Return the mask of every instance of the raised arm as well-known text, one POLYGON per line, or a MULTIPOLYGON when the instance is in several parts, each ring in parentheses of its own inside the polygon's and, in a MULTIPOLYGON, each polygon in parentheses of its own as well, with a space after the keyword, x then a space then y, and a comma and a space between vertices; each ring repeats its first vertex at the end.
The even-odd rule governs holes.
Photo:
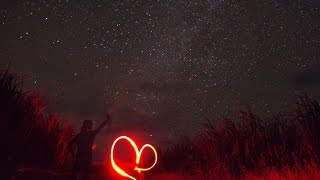
POLYGON ((105 120, 100 124, 98 128, 94 130, 94 134, 96 135, 97 134, 104 128, 106 124, 110 122, 110 116, 111 115, 107 114, 106 119, 107 120, 105 120))

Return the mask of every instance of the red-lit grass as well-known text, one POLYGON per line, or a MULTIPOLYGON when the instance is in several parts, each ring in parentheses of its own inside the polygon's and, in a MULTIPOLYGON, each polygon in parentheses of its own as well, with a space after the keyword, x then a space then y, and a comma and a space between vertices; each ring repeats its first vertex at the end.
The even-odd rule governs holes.
MULTIPOLYGON (((153 171, 145 174, 145 178, 154 180, 161 179, 259 179, 320 179, 319 162, 318 158, 320 154, 320 107, 318 102, 306 96, 300 96, 295 108, 291 111, 279 113, 271 119, 267 120, 260 118, 250 110, 242 111, 207 123, 196 137, 192 139, 184 138, 174 146, 159 154, 159 163, 153 171)), ((66 143, 70 140, 73 130, 71 123, 62 126, 60 119, 54 115, 48 115, 44 112, 45 108, 43 96, 22 90, 23 82, 7 71, 0 71, 0 140, 1 144, 0 163, 0 172, 1 178, 6 179, 13 176, 24 176, 35 177, 40 177, 53 176, 57 179, 67 179, 70 173, 71 160, 66 151, 66 143), (57 169, 62 169, 60 174, 57 169)), ((99 169, 104 178, 98 175, 94 179, 106 179, 108 170, 99 169)), ((111 178, 117 179, 115 175, 111 178)))
POLYGON ((253 179, 260 176, 274 178, 286 176, 299 177, 307 177, 308 172, 313 172, 311 176, 318 176, 319 155, 320 117, 320 107, 318 102, 310 99, 306 96, 301 96, 295 109, 290 112, 280 113, 271 120, 262 120, 249 109, 206 124, 198 136, 191 140, 184 139, 176 145, 166 151, 162 157, 162 166, 166 171, 192 175, 195 174, 205 175, 209 179, 221 174, 225 177, 238 178, 253 179))
POLYGON ((53 114, 49 115, 44 112, 45 108, 44 97, 39 94, 34 93, 23 90, 23 81, 15 75, 6 70, 4 71, 0 71, 0 140, 1 144, 0 163, 0 176, 5 179, 9 178, 19 170, 27 167, 44 168, 42 169, 65 167, 70 161, 66 153, 66 143, 71 137, 73 130, 71 125, 62 126, 58 117, 53 114))

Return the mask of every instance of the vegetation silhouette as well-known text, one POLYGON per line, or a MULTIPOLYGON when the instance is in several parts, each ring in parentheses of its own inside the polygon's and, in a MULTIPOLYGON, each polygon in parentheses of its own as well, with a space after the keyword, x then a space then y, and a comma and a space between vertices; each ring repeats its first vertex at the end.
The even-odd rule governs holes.
MULTIPOLYGON (((319 169, 320 143, 320 104, 306 95, 300 95, 294 109, 278 113, 271 119, 263 119, 258 116, 249 108, 206 123, 195 138, 183 138, 175 145, 165 150, 159 150, 159 163, 156 168, 145 176, 146 179, 206 179, 262 179, 320 179, 320 173, 319 169)), ((64 125, 56 115, 45 113, 44 97, 36 93, 23 90, 23 81, 17 75, 9 73, 9 69, 0 71, 0 140, 1 144, 0 163, 0 179, 9 179, 13 177, 21 177, 20 179, 27 179, 19 175, 38 168, 38 174, 41 172, 57 176, 54 172, 71 171, 72 159, 68 152, 67 145, 71 138, 74 130, 70 122, 64 125)), ((66 173, 66 180, 71 174, 66 173)), ((35 174, 30 179, 37 179, 35 174)))
POLYGON ((23 90, 23 80, 13 73, 9 73, 9 69, 0 71, 0 140, 1 144, 0 163, 0 178, 8 179, 15 175, 24 171, 31 167, 43 169, 62 169, 69 166, 70 160, 66 146, 74 130, 69 122, 64 127, 56 115, 44 113, 45 108, 44 97, 33 92, 23 90))
POLYGON ((205 174, 207 178, 218 178, 221 174, 224 179, 228 175, 233 178, 241 178, 249 174, 262 176, 266 176, 265 173, 276 170, 280 172, 289 169, 295 172, 310 169, 318 171, 319 166, 320 144, 320 107, 318 102, 305 95, 300 95, 296 104, 296 108, 291 111, 278 113, 275 117, 270 120, 263 120, 252 112, 250 108, 244 111, 229 115, 223 118, 208 122, 200 133, 192 140, 184 138, 174 146, 168 149, 162 156, 162 165, 166 171, 193 174, 200 173, 205 174))

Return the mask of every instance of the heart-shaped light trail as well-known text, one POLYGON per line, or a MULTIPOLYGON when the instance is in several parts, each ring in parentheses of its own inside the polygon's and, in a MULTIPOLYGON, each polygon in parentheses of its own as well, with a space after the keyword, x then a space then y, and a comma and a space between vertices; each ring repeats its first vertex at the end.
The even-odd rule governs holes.
POLYGON ((130 175, 122 169, 117 165, 114 159, 114 153, 115 145, 121 140, 127 140, 131 145, 134 149, 136 156, 136 165, 134 169, 140 173, 142 171, 147 171, 151 169, 156 165, 158 157, 157 156, 157 152, 155 148, 152 145, 148 144, 143 145, 141 149, 139 150, 135 142, 130 138, 126 136, 119 136, 113 143, 111 149, 111 163, 113 168, 118 174, 122 176, 127 177, 133 180, 136 180, 136 178, 130 175), (146 168, 142 168, 138 167, 141 157, 141 155, 144 149, 148 147, 154 152, 155 158, 154 162, 150 167, 146 168))

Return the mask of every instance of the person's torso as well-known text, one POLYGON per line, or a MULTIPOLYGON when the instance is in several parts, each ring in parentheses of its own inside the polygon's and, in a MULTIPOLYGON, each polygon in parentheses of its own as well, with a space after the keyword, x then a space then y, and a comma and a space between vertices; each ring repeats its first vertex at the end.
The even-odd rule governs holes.
POLYGON ((92 146, 94 142, 94 137, 95 137, 93 133, 91 132, 87 132, 83 133, 79 133, 77 140, 77 159, 82 160, 92 160, 92 146))

